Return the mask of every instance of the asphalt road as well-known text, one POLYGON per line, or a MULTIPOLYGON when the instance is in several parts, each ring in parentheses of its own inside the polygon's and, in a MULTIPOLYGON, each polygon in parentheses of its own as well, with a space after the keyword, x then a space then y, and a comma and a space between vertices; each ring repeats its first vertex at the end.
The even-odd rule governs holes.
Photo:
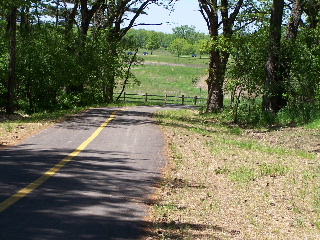
POLYGON ((9 240, 80 239, 138 239, 142 236, 148 209, 146 203, 153 192, 152 187, 159 179, 161 169, 166 161, 164 151, 165 145, 162 133, 150 113, 162 109, 158 107, 133 107, 117 112, 114 119, 108 119, 118 108, 100 108, 92 109, 73 118, 44 130, 22 142, 17 146, 0 150, 0 204, 22 189, 48 173, 49 169, 55 166, 72 153, 84 142, 88 145, 68 162, 51 177, 43 181, 28 194, 4 209, 0 214, 0 240, 9 240), (93 139, 87 140, 108 118, 107 126, 93 139))

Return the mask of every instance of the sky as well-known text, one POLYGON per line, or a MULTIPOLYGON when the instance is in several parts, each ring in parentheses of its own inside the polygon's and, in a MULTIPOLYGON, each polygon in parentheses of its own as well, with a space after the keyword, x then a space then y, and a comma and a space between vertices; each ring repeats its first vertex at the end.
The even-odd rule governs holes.
POLYGON ((136 23, 141 23, 154 24, 164 23, 159 26, 138 26, 134 29, 140 29, 142 28, 148 30, 153 30, 159 32, 172 33, 172 28, 178 27, 183 25, 194 26, 196 31, 208 34, 208 30, 206 24, 206 23, 201 14, 197 9, 199 9, 197 0, 178 0, 175 4, 174 11, 172 12, 156 5, 152 4, 146 11, 149 15, 141 15, 136 21, 136 23))

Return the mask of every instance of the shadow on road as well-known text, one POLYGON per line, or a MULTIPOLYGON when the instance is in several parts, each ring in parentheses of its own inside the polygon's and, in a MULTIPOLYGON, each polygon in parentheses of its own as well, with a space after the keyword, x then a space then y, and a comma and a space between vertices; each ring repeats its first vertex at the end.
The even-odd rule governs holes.
MULTIPOLYGON (((122 158, 120 152, 100 152, 97 154, 109 156, 108 158, 90 157, 78 157, 68 165, 60 172, 26 197, 0 214, 0 223, 2 227, 0 235, 1 239, 132 239, 136 239, 141 233, 139 229, 143 226, 142 204, 147 201, 146 197, 151 193, 150 187, 159 180, 159 176, 148 175, 138 178, 133 177, 141 172, 147 170, 125 166, 130 159, 122 158)), ((41 153, 30 150, 24 150, 15 149, 14 153, 8 150, 4 156, 1 151, 1 173, 0 182, 1 202, 40 176, 39 173, 48 170, 56 161, 52 156, 63 158, 72 149, 62 149, 41 153), (11 161, 12 157, 19 161, 11 161)))
MULTIPOLYGON (((138 239, 144 234, 143 229, 146 225, 143 219, 147 216, 146 205, 152 192, 152 188, 160 179, 159 167, 161 164, 154 166, 149 157, 143 152, 144 146, 129 154, 124 148, 109 150, 107 145, 96 147, 94 143, 69 163, 55 175, 34 191, 4 211, 0 215, 0 224, 2 228, 0 234, 1 240, 14 239, 138 239)), ((35 180, 72 152, 74 148, 66 145, 61 138, 59 148, 56 142, 54 146, 37 145, 35 137, 32 141, 28 141, 14 147, 0 150, 0 203, 35 180)), ((77 116, 55 126, 53 132, 68 130, 88 132, 87 136, 110 116, 113 110, 109 109, 93 109, 86 113, 77 116)), ((151 125, 156 121, 149 117, 152 113, 140 108, 119 112, 115 121, 107 127, 117 130, 128 125, 134 126, 151 125)), ((108 141, 101 136, 99 143, 108 141)), ((44 133, 39 134, 52 134, 52 132, 44 133)))

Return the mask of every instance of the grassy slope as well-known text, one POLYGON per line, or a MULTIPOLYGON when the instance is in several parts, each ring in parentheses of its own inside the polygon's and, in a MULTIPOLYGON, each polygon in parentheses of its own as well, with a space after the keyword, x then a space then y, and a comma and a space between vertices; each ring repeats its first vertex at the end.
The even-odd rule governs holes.
POLYGON ((192 58, 191 56, 181 57, 180 58, 173 56, 167 52, 161 50, 157 51, 154 51, 153 55, 142 56, 146 62, 143 66, 134 67, 133 72, 140 83, 140 85, 133 84, 129 84, 126 89, 127 93, 143 94, 148 93, 148 94, 163 95, 167 94, 180 96, 183 95, 191 97, 196 96, 206 98, 206 91, 198 87, 193 81, 206 75, 208 59, 192 58), (148 61, 165 63, 169 65, 148 65, 148 61), (174 66, 174 64, 186 64, 189 66, 174 66), (199 67, 191 66, 193 65, 197 65, 199 67))
MULTIPOLYGON (((196 87, 192 80, 199 78, 205 75, 206 68, 175 66, 166 66, 146 65, 132 70, 138 79, 141 83, 140 86, 133 86, 127 89, 128 92, 145 93, 164 95, 163 94, 182 96, 180 95, 183 94, 190 96, 193 96, 201 94, 200 89, 196 87)), ((205 91, 202 91, 202 96, 205 97, 205 91)))

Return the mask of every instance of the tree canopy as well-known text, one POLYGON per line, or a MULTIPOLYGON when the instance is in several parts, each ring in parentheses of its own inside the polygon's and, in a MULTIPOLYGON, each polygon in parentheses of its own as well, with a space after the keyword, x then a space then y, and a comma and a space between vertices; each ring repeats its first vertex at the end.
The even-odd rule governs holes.
MULTIPOLYGON (((1 105, 6 107, 8 114, 19 108, 32 112, 53 109, 59 107, 69 107, 78 105, 91 104, 99 102, 111 102, 113 98, 113 88, 122 82, 123 76, 127 71, 126 67, 140 60, 135 56, 130 56, 134 61, 124 53, 137 47, 130 40, 123 38, 134 25, 138 17, 143 14, 149 5, 154 4, 168 7, 175 1, 149 0, 129 0, 115 1, 93 0, 79 0, 67 1, 63 0, 51 1, 38 1, 34 0, 22 1, 4 1, 0 2, 0 12, 1 36, 0 45, 2 50, 0 54, 0 97, 1 105)), ((149 47, 156 48, 158 43, 149 41, 149 47)))
POLYGON ((211 112, 219 111, 225 108, 225 94, 231 95, 231 108, 237 121, 240 117, 239 113, 245 112, 248 117, 253 111, 268 115, 276 115, 287 111, 293 118, 298 114, 290 114, 299 111, 306 120, 311 118, 312 110, 319 107, 320 91, 319 67, 320 59, 319 41, 320 2, 316 0, 198 0, 200 12, 209 31, 209 37, 197 31, 194 26, 183 25, 173 28, 173 33, 169 34, 135 28, 139 15, 147 13, 149 5, 154 4, 169 8, 174 6, 175 1, 155 0, 129 0, 115 1, 93 0, 59 0, 55 1, 19 0, 12 1, 4 0, 0 3, 0 103, 9 113, 17 109, 33 112, 105 102, 112 102, 114 89, 136 79, 130 72, 130 68, 141 61, 136 54, 128 55, 128 51, 135 53, 139 47, 152 52, 156 49, 165 48, 177 56, 196 53, 200 55, 207 53, 211 56, 208 68, 208 100, 206 111, 211 112))
MULTIPOLYGON (((309 0, 271 0, 265 1, 235 0, 198 0, 200 10, 207 25, 211 38, 210 59, 208 85, 209 90, 207 112, 218 111, 224 108, 224 92, 231 91, 232 101, 236 98, 238 103, 242 101, 247 101, 251 112, 258 103, 254 100, 260 96, 264 97, 260 109, 265 113, 277 114, 282 111, 294 112, 319 107, 319 78, 316 72, 319 56, 317 52, 319 40, 319 1, 309 0), (303 69, 308 65, 310 70, 307 74, 303 69)), ((238 108, 234 111, 238 113, 238 108)), ((238 104, 232 106, 239 106, 238 104)))

